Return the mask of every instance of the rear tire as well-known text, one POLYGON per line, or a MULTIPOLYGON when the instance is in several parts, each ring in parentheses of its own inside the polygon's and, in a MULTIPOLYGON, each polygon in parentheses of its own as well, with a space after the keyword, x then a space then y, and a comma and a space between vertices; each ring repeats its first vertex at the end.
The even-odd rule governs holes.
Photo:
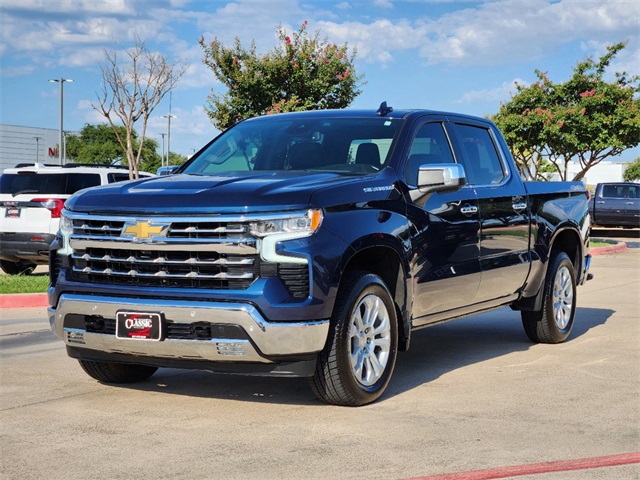
POLYGON ((115 363, 86 360, 78 360, 81 366, 86 373, 93 378, 101 382, 110 383, 133 383, 143 381, 149 378, 157 371, 157 367, 141 365, 115 363))
POLYGON ((374 274, 363 272, 354 272, 346 278, 339 292, 326 345, 323 351, 319 354, 315 374, 310 379, 311 388, 319 399, 332 404, 344 406, 358 406, 373 402, 383 393, 390 380, 395 364, 397 354, 398 328, 395 305, 387 288, 381 278, 374 274))
POLYGON ((17 262, 14 262, 6 260, 0 260, 0 266, 5 273, 11 275, 29 275, 32 273, 36 266, 35 264, 26 260, 22 260, 17 262))
POLYGON ((527 335, 534 343, 546 343, 553 344, 560 343, 566 340, 570 334, 574 321, 576 305, 576 286, 575 271, 573 265, 565 252, 557 252, 552 256, 544 285, 542 308, 538 311, 521 311, 522 322, 527 335))

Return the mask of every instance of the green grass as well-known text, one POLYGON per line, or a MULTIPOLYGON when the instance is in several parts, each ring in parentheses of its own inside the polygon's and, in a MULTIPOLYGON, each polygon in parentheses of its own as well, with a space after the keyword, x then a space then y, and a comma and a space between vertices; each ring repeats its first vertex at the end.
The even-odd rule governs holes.
POLYGON ((24 275, 0 275, 0 294, 33 293, 46 293, 49 282, 49 276, 46 274, 24 275))

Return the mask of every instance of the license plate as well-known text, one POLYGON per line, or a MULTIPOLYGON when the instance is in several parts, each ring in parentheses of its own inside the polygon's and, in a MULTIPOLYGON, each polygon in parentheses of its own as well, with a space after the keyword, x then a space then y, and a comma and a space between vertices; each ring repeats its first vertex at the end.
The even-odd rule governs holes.
POLYGON ((18 207, 6 207, 5 216, 7 218, 20 218, 21 214, 21 209, 18 207))
POLYGON ((160 313, 141 312, 119 311, 116 316, 116 337, 123 339, 151 340, 158 341, 162 339, 163 323, 163 319, 160 313))

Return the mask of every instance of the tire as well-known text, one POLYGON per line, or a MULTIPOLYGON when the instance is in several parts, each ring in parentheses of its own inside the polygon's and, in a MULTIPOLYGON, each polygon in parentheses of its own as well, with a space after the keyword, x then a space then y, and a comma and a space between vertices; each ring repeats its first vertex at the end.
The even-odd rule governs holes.
POLYGON ((576 306, 576 280, 574 266, 565 252, 556 252, 551 259, 544 286, 542 308, 538 311, 521 311, 523 326, 528 337, 535 343, 546 343, 553 344, 560 343, 566 340, 570 334, 574 321, 576 306))
POLYGON ((149 378, 157 371, 157 367, 141 365, 115 363, 85 360, 78 360, 81 366, 86 373, 93 378, 101 382, 110 383, 133 383, 143 381, 149 378))
POLYGON ((331 325, 326 345, 323 351, 319 354, 315 374, 310 379, 311 388, 318 398, 328 403, 343 406, 359 406, 373 402, 383 393, 389 382, 394 368, 397 355, 398 327, 395 305, 385 284, 377 275, 364 272, 354 272, 346 278, 339 292, 331 321, 331 325))
POLYGON ((7 260, 0 260, 0 266, 5 273, 11 275, 29 275, 32 273, 36 266, 34 263, 24 260, 16 262, 12 262, 7 260))

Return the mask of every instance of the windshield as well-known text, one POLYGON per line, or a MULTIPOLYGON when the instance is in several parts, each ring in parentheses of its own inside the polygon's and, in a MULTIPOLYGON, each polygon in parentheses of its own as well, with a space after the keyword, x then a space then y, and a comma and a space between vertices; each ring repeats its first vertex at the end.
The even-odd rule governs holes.
POLYGON ((206 175, 224 172, 306 170, 356 174, 367 174, 376 172, 385 166, 395 138, 401 124, 402 119, 374 118, 315 118, 269 116, 241 123, 223 133, 191 162, 181 173, 206 175))

